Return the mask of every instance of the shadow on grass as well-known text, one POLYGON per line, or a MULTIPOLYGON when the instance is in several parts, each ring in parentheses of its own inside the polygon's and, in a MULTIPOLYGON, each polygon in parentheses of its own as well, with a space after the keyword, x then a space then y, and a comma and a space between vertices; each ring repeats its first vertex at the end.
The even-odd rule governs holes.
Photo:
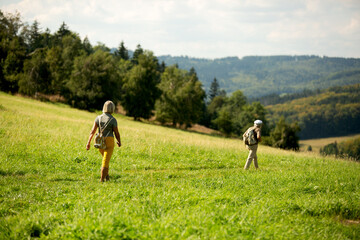
MULTIPOLYGON (((171 174, 183 172, 195 172, 204 170, 217 171, 226 171, 239 169, 240 172, 242 169, 242 167, 236 166, 230 166, 221 165, 217 166, 189 166, 170 168, 159 168, 147 167, 135 169, 126 169, 122 170, 122 173, 127 174, 140 173, 144 174, 161 173, 167 173, 171 174)), ((115 179, 120 178, 120 176, 115 179)), ((112 176, 110 173, 110 177, 112 176)))
POLYGON ((111 181, 115 181, 122 178, 123 177, 119 174, 110 174, 112 173, 109 174, 110 180, 111 181))
POLYGON ((77 182, 84 181, 79 179, 75 179, 64 177, 66 178, 58 178, 50 179, 49 181, 55 182, 59 182, 63 181, 68 182, 77 182))
POLYGON ((0 176, 23 176, 27 173, 24 171, 8 171, 0 170, 0 176))

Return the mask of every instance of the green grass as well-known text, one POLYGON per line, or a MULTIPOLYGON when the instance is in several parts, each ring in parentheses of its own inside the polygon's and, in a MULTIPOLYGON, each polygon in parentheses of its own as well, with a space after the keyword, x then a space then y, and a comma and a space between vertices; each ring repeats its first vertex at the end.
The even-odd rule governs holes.
POLYGON ((241 141, 199 134, 132 121, 125 117, 116 114, 123 145, 115 150, 110 166, 111 182, 99 183, 101 162, 100 154, 93 148, 89 151, 85 151, 85 145, 96 114, 69 108, 64 105, 45 103, 0 93, 0 201, 0 239, 26 239, 39 237, 46 239, 360 239, 360 163, 323 158, 303 153, 294 153, 260 146, 258 152, 260 170, 243 171, 247 152, 241 141))

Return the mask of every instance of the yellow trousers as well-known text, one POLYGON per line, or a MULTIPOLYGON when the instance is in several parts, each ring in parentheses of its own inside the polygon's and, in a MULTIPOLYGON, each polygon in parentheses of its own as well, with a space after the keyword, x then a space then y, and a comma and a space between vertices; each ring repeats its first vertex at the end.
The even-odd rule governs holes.
POLYGON ((102 167, 105 168, 109 168, 109 164, 111 157, 113 153, 114 147, 114 137, 107 137, 105 138, 106 144, 106 149, 99 149, 100 152, 103 158, 102 161, 102 167))

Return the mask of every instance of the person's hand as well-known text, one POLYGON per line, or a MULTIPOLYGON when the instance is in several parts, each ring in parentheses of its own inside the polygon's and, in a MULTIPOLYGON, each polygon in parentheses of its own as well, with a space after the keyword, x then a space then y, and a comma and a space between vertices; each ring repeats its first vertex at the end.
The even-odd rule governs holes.
POLYGON ((118 147, 121 147, 121 142, 117 142, 118 147))
POLYGON ((89 150, 90 148, 90 143, 87 143, 86 148, 86 150, 89 150))

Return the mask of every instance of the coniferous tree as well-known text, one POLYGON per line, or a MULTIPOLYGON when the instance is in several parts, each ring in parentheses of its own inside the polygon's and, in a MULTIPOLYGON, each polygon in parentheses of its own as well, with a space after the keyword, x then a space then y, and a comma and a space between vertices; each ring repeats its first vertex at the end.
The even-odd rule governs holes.
POLYGON ((217 96, 219 95, 219 86, 218 82, 216 78, 215 77, 211 84, 209 92, 209 98, 210 102, 217 96))
POLYGON ((115 56, 119 58, 119 59, 128 60, 129 60, 129 54, 127 48, 125 46, 123 41, 122 40, 118 48, 115 52, 115 56))
POLYGON ((35 20, 31 26, 28 35, 28 51, 31 52, 35 51, 36 49, 44 47, 42 38, 43 36, 40 30, 39 24, 40 23, 35 20))
POLYGON ((71 32, 65 22, 63 22, 58 30, 54 35, 55 43, 57 44, 61 44, 62 38, 66 36, 71 34, 71 32))
POLYGON ((142 48, 140 44, 138 44, 136 50, 134 51, 132 59, 131 58, 132 63, 136 65, 137 63, 138 65, 138 57, 143 54, 144 54, 144 50, 142 48))
POLYGON ((165 71, 166 67, 166 65, 164 61, 163 60, 159 66, 159 69, 158 69, 160 73, 163 73, 165 71))
POLYGON ((86 36, 83 41, 82 44, 84 50, 87 54, 88 55, 92 54, 94 51, 94 50, 87 36, 86 36))

